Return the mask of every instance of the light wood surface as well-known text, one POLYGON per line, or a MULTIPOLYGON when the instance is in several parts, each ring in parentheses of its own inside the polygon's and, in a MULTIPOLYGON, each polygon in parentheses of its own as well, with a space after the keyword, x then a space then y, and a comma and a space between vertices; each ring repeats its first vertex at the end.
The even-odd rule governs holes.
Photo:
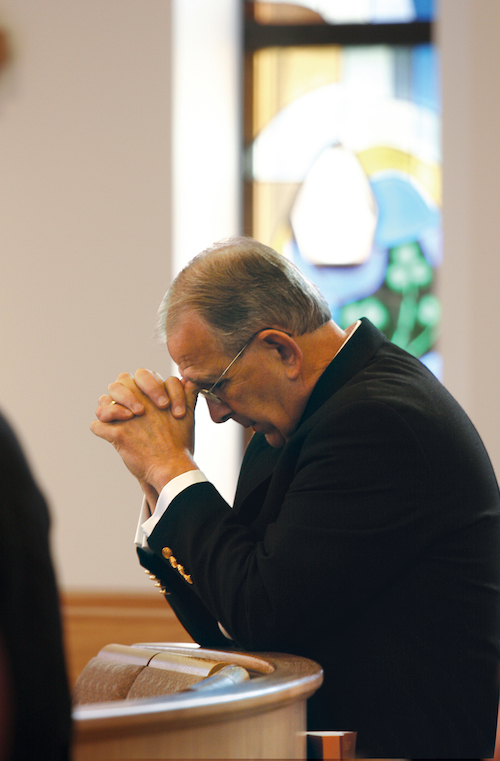
MULTIPOLYGON (((217 661, 231 662, 247 668, 253 678, 229 688, 215 689, 206 693, 185 691, 166 697, 116 701, 76 707, 74 711, 74 761, 98 761, 106 759, 239 758, 305 758, 306 699, 322 684, 322 670, 317 664, 304 658, 275 654, 251 654, 195 649, 178 645, 163 645, 164 654, 179 654, 184 657, 207 658, 217 661)), ((150 643, 157 650, 160 643, 150 643)))

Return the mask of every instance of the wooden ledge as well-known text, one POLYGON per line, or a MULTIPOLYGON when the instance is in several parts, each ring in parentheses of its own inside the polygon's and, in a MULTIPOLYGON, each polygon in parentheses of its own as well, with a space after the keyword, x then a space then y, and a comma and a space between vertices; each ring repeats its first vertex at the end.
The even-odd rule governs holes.
MULTIPOLYGON (((165 732, 172 725, 177 729, 187 725, 210 723, 255 713, 268 712, 298 701, 304 701, 320 687, 323 679, 322 667, 310 660, 296 656, 272 653, 240 653, 162 644, 164 654, 180 655, 226 662, 242 666, 255 674, 250 680, 236 685, 231 689, 223 688, 206 693, 183 692, 166 696, 136 700, 126 700, 84 705, 75 708, 73 712, 75 738, 77 742, 85 738, 114 731, 121 734, 141 730, 165 732)), ((138 647, 148 647, 147 643, 141 643, 138 647)), ((159 647, 156 642, 151 648, 159 647)))

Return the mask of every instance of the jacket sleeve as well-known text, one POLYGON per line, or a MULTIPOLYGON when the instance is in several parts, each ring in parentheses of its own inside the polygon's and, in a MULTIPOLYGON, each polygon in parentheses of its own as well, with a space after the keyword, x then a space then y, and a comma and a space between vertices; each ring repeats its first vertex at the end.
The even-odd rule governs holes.
POLYGON ((222 633, 216 620, 190 586, 176 571, 170 564, 165 562, 156 555, 148 553, 138 546, 137 551, 140 564, 156 577, 168 602, 182 625, 194 640, 203 647, 212 648, 229 648, 232 643, 222 633))

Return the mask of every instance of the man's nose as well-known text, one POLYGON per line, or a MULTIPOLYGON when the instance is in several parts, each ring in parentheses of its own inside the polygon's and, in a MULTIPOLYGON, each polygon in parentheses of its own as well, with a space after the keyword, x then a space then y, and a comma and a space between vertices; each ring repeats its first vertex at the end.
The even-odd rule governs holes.
POLYGON ((222 402, 218 403, 206 398, 207 405, 209 410, 210 416, 214 423, 223 423, 230 419, 232 415, 232 410, 229 405, 222 402))

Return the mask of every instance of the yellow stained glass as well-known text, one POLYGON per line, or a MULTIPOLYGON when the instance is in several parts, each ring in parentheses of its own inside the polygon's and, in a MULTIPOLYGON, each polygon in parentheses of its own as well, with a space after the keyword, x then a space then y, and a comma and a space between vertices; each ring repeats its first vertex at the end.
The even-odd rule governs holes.
POLYGON ((418 181, 437 205, 441 205, 442 193, 442 185, 441 166, 436 162, 425 162, 415 156, 393 148, 382 146, 365 150, 358 153, 358 158, 367 175, 370 176, 378 172, 394 169, 404 172, 418 181))
POLYGON ((255 52, 253 62, 253 113, 252 118, 253 134, 254 138, 266 124, 284 107, 304 94, 316 88, 338 81, 340 76, 341 47, 335 46, 313 47, 269 48, 255 52))

